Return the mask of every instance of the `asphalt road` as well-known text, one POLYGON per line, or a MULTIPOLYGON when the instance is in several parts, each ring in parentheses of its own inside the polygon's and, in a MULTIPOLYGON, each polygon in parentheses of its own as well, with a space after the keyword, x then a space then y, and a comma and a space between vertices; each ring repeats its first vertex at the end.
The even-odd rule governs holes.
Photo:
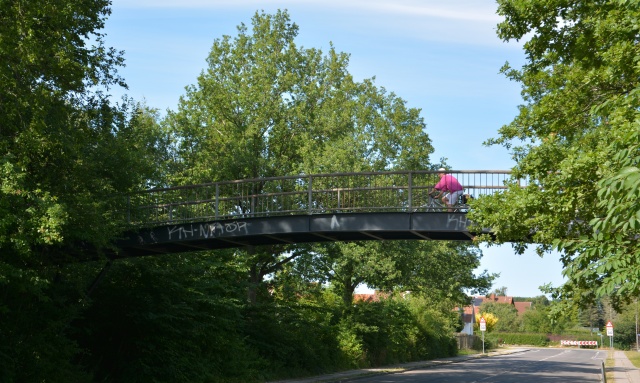
POLYGON ((437 366, 394 374, 380 375, 368 378, 359 378, 356 382, 397 383, 506 383, 576 383, 601 382, 601 360, 606 358, 606 351, 582 349, 531 349, 523 352, 507 355, 473 359, 468 361, 437 366))

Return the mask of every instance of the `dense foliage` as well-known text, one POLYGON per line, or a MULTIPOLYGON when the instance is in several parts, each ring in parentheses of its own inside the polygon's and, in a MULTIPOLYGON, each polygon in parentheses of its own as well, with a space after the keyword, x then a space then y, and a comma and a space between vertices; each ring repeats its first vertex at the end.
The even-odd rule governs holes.
POLYGON ((0 9, 0 57, 5 64, 0 69, 0 113, 3 117, 0 139, 0 210, 2 218, 0 226, 0 244, 5 254, 4 261, 39 265, 69 252, 58 251, 62 241, 68 248, 75 240, 104 247, 119 230, 118 222, 108 214, 119 206, 113 194, 132 190, 153 178, 158 135, 139 117, 145 112, 127 100, 123 100, 123 105, 113 106, 103 90, 111 86, 124 85, 115 70, 123 61, 121 53, 103 46, 102 37, 96 30, 102 28, 109 11, 106 0, 71 6, 48 2, 7 1, 2 3, 0 9))
POLYGON ((640 33, 640 2, 624 0, 591 1, 537 0, 499 0, 498 13, 506 18, 498 27, 498 34, 503 40, 523 39, 527 62, 520 70, 506 65, 502 70, 510 79, 520 82, 525 103, 512 123, 501 128, 499 137, 488 142, 512 148, 517 164, 508 191, 477 202, 471 218, 483 227, 493 227, 496 242, 514 241, 519 252, 533 241, 541 254, 552 249, 560 251, 567 283, 553 292, 568 303, 587 304, 599 297, 610 295, 620 298, 636 297, 640 291, 639 265, 640 195, 640 148, 639 47, 637 40, 640 33), (521 188, 518 180, 525 180, 525 186, 521 188))
POLYGON ((394 94, 376 86, 372 78, 357 83, 348 71, 349 55, 335 51, 332 45, 327 54, 317 49, 298 46, 295 41, 299 29, 284 10, 274 14, 256 13, 252 19, 252 31, 241 23, 236 37, 226 36, 215 40, 207 59, 208 66, 180 99, 177 110, 170 112, 163 124, 169 126, 175 140, 175 167, 172 184, 205 182, 303 174, 368 171, 398 169, 430 169, 429 157, 433 150, 419 109, 406 107, 406 102, 394 94))
POLYGON ((308 285, 304 292, 291 285, 274 286, 273 294, 263 298, 258 304, 246 305, 242 285, 242 273, 229 268, 230 259, 221 259, 215 256, 191 254, 185 257, 154 260, 140 259, 115 265, 95 293, 92 306, 73 328, 83 329, 73 337, 81 346, 93 352, 83 357, 82 365, 91 366, 95 381, 224 382, 256 382, 303 376, 338 370, 455 355, 456 345, 451 329, 452 316, 442 315, 442 309, 423 299, 406 296, 391 297, 375 302, 358 302, 345 309, 339 296, 328 290, 308 285))
MULTIPOLYGON (((477 246, 439 242, 379 242, 276 246, 110 261, 101 253, 124 228, 123 218, 116 215, 127 193, 152 186, 324 172, 430 169, 443 165, 429 162, 433 149, 419 110, 367 79, 356 82, 348 72, 349 55, 330 49, 327 54, 295 44, 298 28, 285 12, 254 14, 251 30, 240 24, 237 37, 224 36, 214 41, 205 70, 166 117, 127 98, 116 104, 107 96, 110 86, 126 86, 116 71, 123 63, 123 53, 104 46, 100 30, 110 12, 108 0, 87 2, 7 0, 0 5, 0 100, 0 325, 0 381, 99 382, 258 382, 346 369, 455 355, 457 346, 452 334, 461 326, 457 308, 469 302, 464 292, 486 293, 494 277, 489 273, 473 274, 482 255, 477 246), (373 301, 352 300, 355 288, 363 283, 380 291, 373 301)), ((526 142, 514 151, 518 163, 514 178, 528 177, 529 186, 477 201, 475 221, 496 229, 496 241, 540 242, 542 251, 556 247, 562 251, 569 282, 559 295, 594 304, 581 309, 557 310, 561 302, 542 301, 520 318, 507 307, 484 307, 493 328, 552 332, 604 323, 604 314, 616 305, 623 310, 614 320, 621 342, 631 343, 632 307, 615 298, 637 292, 638 152, 636 48, 638 1, 579 2, 500 0, 499 12, 507 18, 498 31, 504 40, 533 34, 525 46, 531 62, 520 71, 505 67, 505 73, 522 84, 527 104, 494 142, 510 146, 515 139, 526 142), (551 322, 548 315, 553 309, 566 315, 551 322), (603 304, 596 296, 612 293, 614 297, 603 304)))
MULTIPOLYGON (((88 3, 15 0, 0 4, 0 56, 7 65, 0 68, 1 157, 0 286, 0 381, 94 381, 249 382, 453 355, 457 347, 451 334, 460 326, 455 307, 468 303, 464 290, 486 292, 494 276, 475 273, 481 254, 476 246, 426 242, 360 243, 278 247, 114 261, 100 260, 101 252, 123 228, 122 217, 112 215, 124 201, 114 196, 154 185, 180 184, 303 173, 434 168, 428 159, 433 150, 418 109, 407 107, 403 99, 376 86, 373 78, 356 83, 348 72, 348 56, 331 48, 327 54, 295 45, 298 28, 285 12, 254 15, 252 33, 242 24, 235 39, 228 36, 215 40, 204 71, 173 111, 161 120, 155 111, 126 99, 114 105, 107 95, 110 86, 126 86, 116 73, 124 54, 102 44, 101 29, 110 11, 106 0, 88 3), (386 292, 372 302, 352 301, 354 289, 362 283, 386 292), (91 256, 98 261, 73 262, 91 256)), ((547 3, 502 1, 500 11, 508 18, 499 31, 504 39, 521 37, 532 28, 542 31, 526 45, 533 61, 521 72, 505 68, 505 73, 524 83, 529 104, 496 142, 507 144, 511 138, 532 139, 532 145, 517 149, 516 177, 528 176, 534 186, 477 202, 492 214, 502 198, 517 201, 502 213, 503 227, 483 215, 497 231, 497 239, 529 239, 531 226, 543 250, 556 246, 566 251, 566 269, 579 271, 563 293, 590 295, 584 283, 599 282, 599 293, 611 293, 611 281, 627 280, 632 258, 603 256, 614 247, 631 255, 637 253, 637 138, 634 108, 633 75, 625 65, 634 60, 633 47, 624 44, 635 26, 624 22, 635 10, 633 1, 566 6, 559 12, 547 3), (578 81, 588 77, 594 86, 561 110, 554 106, 578 81), (601 55, 591 55, 605 31, 615 37, 601 55), (546 212, 530 208, 531 196, 547 199, 546 212), (605 139, 610 145, 597 152, 594 142, 605 139), (524 206, 532 221, 510 219, 521 215, 524 206), (551 23, 559 16, 568 22, 559 26, 551 23), (572 44, 556 46, 563 38, 572 44), (583 267, 602 261, 595 269, 583 267), (550 220, 559 211, 560 222, 550 220), (536 5, 532 15, 526 4, 536 5)), ((494 326, 555 331, 563 326, 549 323, 545 304, 517 318, 505 307, 484 308, 494 326)), ((626 313, 615 322, 623 335, 631 325, 626 313)), ((595 319, 589 311, 573 315, 591 324, 595 319)), ((633 283, 616 291, 623 295, 637 289, 633 283)))
MULTIPOLYGON (((257 12, 252 19, 252 30, 241 23, 236 37, 226 36, 215 40, 207 60, 207 67, 181 98, 176 111, 170 111, 163 123, 174 139, 174 150, 171 179, 173 184, 191 184, 215 181, 319 173, 373 171, 400 169, 430 169, 429 157, 433 150, 419 109, 406 107, 406 102, 394 94, 376 86, 372 78, 357 83, 348 71, 349 56, 330 47, 328 54, 314 48, 305 48, 295 43, 299 27, 291 21, 287 12, 279 11, 273 15, 257 12)), ((266 277, 280 271, 285 264, 302 255, 314 256, 323 250, 300 246, 272 246, 250 249, 241 253, 246 262, 249 283, 248 298, 255 304, 266 277)), ((343 255, 360 252, 382 259, 386 255, 369 245, 344 246, 338 243, 332 250, 343 255)), ((353 276, 344 292, 349 297, 363 276, 353 276)), ((265 193, 269 191, 258 188, 252 193, 265 193)), ((238 205, 239 210, 246 211, 247 207, 238 205)), ((395 266, 383 261, 387 268, 395 266)))
POLYGON ((315 172, 433 168, 428 159, 433 150, 418 109, 406 107, 404 100, 374 85, 374 79, 357 82, 347 73, 348 55, 331 50, 326 57, 319 50, 298 48, 294 42, 298 28, 283 11, 271 16, 258 12, 253 19, 253 35, 242 24, 235 39, 225 36, 214 42, 207 69, 187 91, 176 111, 161 119, 156 111, 127 99, 115 104, 108 95, 109 87, 125 85, 116 70, 124 63, 123 53, 104 46, 100 30, 110 12, 108 0, 91 2, 15 0, 0 2, 0 56, 6 64, 0 68, 0 112, 3 116, 0 143, 0 381, 100 382, 256 382, 350 368, 454 355, 457 347, 452 334, 460 322, 454 307, 466 299, 463 289, 487 290, 493 276, 472 274, 482 256, 477 247, 454 244, 337 244, 334 252, 315 246, 270 247, 243 251, 222 251, 111 261, 103 253, 126 226, 118 214, 127 193, 152 186, 315 172), (360 282, 385 289, 383 299, 373 302, 352 302, 347 296, 360 282), (335 272, 344 277, 339 281, 330 277, 335 272))
POLYGON ((484 302, 480 307, 480 312, 483 317, 487 318, 487 314, 491 314, 497 318, 496 323, 492 326, 494 331, 507 332, 516 332, 520 330, 520 323, 517 310, 513 305, 494 302, 484 302))
MULTIPOLYGON (((154 178, 154 161, 158 152, 156 124, 144 124, 144 108, 124 99, 122 105, 112 105, 103 91, 111 86, 125 85, 116 70, 123 60, 120 52, 105 47, 99 33, 109 12, 108 1, 75 2, 21 1, 0 2, 0 114, 2 118, 0 129, 0 367, 0 381, 83 381, 89 375, 75 364, 74 359, 80 351, 68 336, 69 324, 85 308, 84 285, 66 285, 62 283, 72 274, 93 273, 82 267, 72 270, 57 265, 96 255, 93 250, 108 246, 119 231, 121 220, 111 214, 120 204, 115 194, 132 190, 154 178)), ((73 274, 75 281, 91 282, 73 274)))
POLYGON ((545 334, 535 333, 519 333, 499 332, 487 334, 486 339, 496 345, 524 345, 542 347, 549 345, 549 338, 545 334))

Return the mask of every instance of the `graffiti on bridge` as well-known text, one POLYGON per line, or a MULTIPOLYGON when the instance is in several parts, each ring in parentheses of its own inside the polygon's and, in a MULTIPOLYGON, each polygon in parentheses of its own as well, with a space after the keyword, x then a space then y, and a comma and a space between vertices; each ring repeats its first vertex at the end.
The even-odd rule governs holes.
POLYGON ((472 222, 467 218, 466 214, 448 214, 447 219, 446 228, 454 230, 459 230, 463 231, 467 229, 467 228, 472 222))
POLYGON ((196 224, 186 224, 170 226, 165 228, 166 232, 166 236, 161 233, 156 234, 156 232, 152 230, 145 234, 146 240, 142 235, 138 235, 138 242, 141 246, 147 243, 159 243, 158 237, 165 238, 169 241, 196 239, 206 239, 220 237, 229 234, 248 234, 248 223, 241 221, 235 221, 231 222, 216 222, 196 224))
POLYGON ((202 239, 213 238, 221 235, 239 232, 244 234, 248 234, 247 223, 234 221, 235 222, 228 222, 222 223, 216 222, 196 225, 192 224, 179 225, 167 228, 168 232, 169 240, 179 239, 204 238, 202 239), (177 235, 177 238, 173 237, 177 235))

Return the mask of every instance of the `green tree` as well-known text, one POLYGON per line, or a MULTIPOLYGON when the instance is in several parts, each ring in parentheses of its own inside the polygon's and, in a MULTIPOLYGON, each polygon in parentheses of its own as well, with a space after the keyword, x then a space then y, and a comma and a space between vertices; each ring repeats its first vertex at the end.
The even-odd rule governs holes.
POLYGON ((562 312, 563 315, 553 315, 557 313, 552 306, 556 305, 560 302, 552 301, 550 302, 546 296, 542 295, 532 299, 532 307, 524 312, 521 317, 522 327, 523 331, 531 333, 558 334, 562 333, 566 329, 575 325, 576 310, 570 310, 562 312))
POLYGON ((251 381, 262 373, 256 370, 260 357, 245 340, 243 310, 245 292, 242 287, 243 273, 239 267, 231 267, 233 254, 229 252, 220 252, 214 257, 203 253, 191 254, 187 257, 147 257, 116 261, 91 296, 91 305, 74 323, 73 339, 87 352, 79 361, 94 374, 94 381, 116 382, 149 381, 175 382, 180 381, 220 381, 221 377, 237 381, 251 381))
POLYGON ((496 242, 513 242, 519 252, 534 241, 540 254, 553 249, 560 251, 567 281, 553 296, 567 298, 565 302, 587 304, 602 296, 628 297, 637 296, 640 291, 640 280, 637 275, 639 248, 640 209, 639 132, 639 47, 636 41, 640 26, 636 21, 640 13, 640 2, 619 0, 585 1, 499 0, 498 13, 506 18, 498 27, 498 35, 504 40, 526 39, 523 46, 528 62, 519 70, 506 64, 501 71, 511 79, 520 82, 525 103, 512 123, 501 128, 499 137, 488 141, 512 149, 516 164, 508 191, 478 200, 469 218, 482 227, 492 227, 496 242), (518 180, 527 180, 523 187, 518 180))
POLYGON ((369 242, 329 243, 318 244, 313 251, 295 260, 295 265, 290 272, 295 273, 303 280, 327 283, 342 297, 345 307, 351 306, 354 291, 359 285, 363 284, 375 289, 388 292, 398 291, 408 291, 417 296, 430 296, 454 302, 459 305, 468 304, 468 297, 465 292, 469 290, 475 293, 484 293, 489 289, 495 276, 484 271, 479 276, 474 273, 480 263, 481 253, 479 249, 472 245, 455 242, 435 241, 371 241, 369 242))
POLYGON ((370 285, 388 289, 392 287, 410 291, 418 295, 433 296, 462 305, 470 303, 466 292, 473 294, 485 294, 498 274, 489 274, 486 269, 476 276, 475 272, 479 267, 482 253, 478 247, 465 243, 449 241, 416 241, 402 244, 402 251, 388 252, 387 257, 395 260, 400 277, 388 280, 371 280, 370 285))
POLYGON ((381 88, 376 87, 372 78, 357 83, 348 72, 349 56, 331 47, 327 55, 314 48, 306 49, 295 44, 299 26, 291 22, 286 10, 274 14, 256 13, 252 19, 252 34, 243 23, 238 28, 238 35, 234 38, 227 36, 215 40, 207 60, 208 66, 180 100, 177 112, 169 112, 166 121, 176 136, 176 153, 181 168, 176 172, 174 183, 193 183, 323 172, 428 168, 432 145, 424 130, 425 126, 418 109, 407 108, 403 100, 381 88))
POLYGON ((484 314, 489 313, 495 316, 498 320, 494 327, 495 331, 510 332, 516 332, 520 331, 521 323, 517 310, 514 305, 494 302, 484 302, 480 307, 480 313, 484 314))
POLYGON ((320 266, 318 270, 321 274, 301 275, 305 278, 319 277, 322 281, 330 283, 334 291, 341 296, 344 307, 348 307, 352 304, 354 291, 361 284, 371 283, 372 278, 376 277, 380 279, 396 277, 399 273, 394 262, 387 253, 381 252, 382 243, 372 241, 368 242, 333 243, 321 244, 315 247, 317 251, 313 253, 314 258, 303 257, 296 261, 296 265, 305 265, 308 261, 320 266))
POLYGON ((535 307, 526 311, 522 315, 522 328, 524 332, 533 333, 552 333, 551 320, 548 315, 548 309, 545 307, 535 307))
POLYGON ((451 334, 457 320, 457 315, 453 310, 454 304, 445 300, 437 301, 422 297, 417 297, 412 294, 396 294, 376 302, 356 302, 347 309, 347 314, 341 318, 340 328, 343 338, 350 339, 349 343, 345 342, 353 351, 360 350, 367 366, 386 365, 401 362, 451 356, 456 353, 456 343, 451 334))
POLYGON ((620 315, 617 315, 613 321, 614 329, 614 340, 617 347, 621 347, 625 349, 636 348, 637 336, 636 327, 638 323, 638 305, 636 301, 634 301, 624 306, 621 310, 620 315))
POLYGON ((578 319, 582 327, 591 328, 603 328, 605 324, 604 315, 604 308, 601 301, 597 300, 595 303, 581 308, 578 312, 578 319))
MULTIPOLYGON (((549 306, 551 303, 547 297, 548 296, 543 295, 539 295, 539 296, 532 298, 526 298, 526 301, 531 301, 533 307, 539 307, 537 306, 544 307, 549 306)), ((525 299, 521 300, 525 302, 525 299)))
MULTIPOLYGON (((291 21, 286 10, 271 15, 257 12, 252 19, 252 32, 242 23, 236 37, 225 36, 215 40, 207 60, 208 66, 197 79, 197 84, 188 87, 176 110, 168 113, 164 124, 173 134, 175 163, 172 183, 183 184, 315 173, 401 169, 429 169, 429 155, 434 151, 418 109, 407 107, 404 100, 374 85, 374 78, 356 82, 348 71, 349 56, 331 47, 326 55, 316 49, 299 47, 295 42, 299 27, 291 21)), ((253 288, 257 288, 267 274, 274 273, 300 253, 289 247, 263 247, 248 250, 245 255, 253 288)), ((258 187, 251 192, 257 194, 269 192, 258 187)), ((254 302, 255 292, 249 290, 249 299, 254 302)), ((243 211, 248 212, 244 206, 238 206, 243 211)))
POLYGON ((152 176, 142 171, 149 161, 146 150, 155 144, 136 131, 135 106, 127 99, 119 106, 112 106, 103 88, 125 85, 117 75, 116 68, 124 62, 119 52, 105 47, 102 42, 103 36, 98 32, 109 12, 108 1, 99 1, 72 6, 66 2, 17 1, 3 4, 0 10, 1 32, 0 56, 5 64, 0 71, 0 113, 3 117, 2 135, 0 139, 0 175, 2 183, 0 241, 5 261, 15 260, 19 253, 22 260, 36 265, 56 255, 57 244, 71 245, 77 240, 103 247, 119 229, 117 220, 107 214, 118 207, 114 194, 131 191, 152 176), (136 148, 135 156, 129 153, 136 148))
MULTIPOLYGON (((68 338, 69 324, 85 307, 84 286, 65 283, 72 269, 61 266, 65 262, 88 258, 107 246, 122 229, 123 220, 112 213, 123 208, 125 200, 117 196, 153 181, 156 176, 155 156, 163 150, 156 140, 161 137, 159 126, 143 120, 141 116, 152 111, 125 98, 121 104, 112 104, 106 92, 112 86, 126 86, 116 71, 123 63, 122 53, 105 46, 100 32, 110 11, 108 0, 84 2, 66 1, 15 0, 0 2, 0 113, 2 120, 0 132, 0 303, 2 338, 0 345, 0 381, 86 381, 89 375, 73 362, 79 348, 68 338)), ((79 266, 76 273, 88 272, 79 266)))
POLYGON ((507 287, 505 286, 502 287, 494 289, 493 294, 495 294, 497 296, 507 296, 507 287))

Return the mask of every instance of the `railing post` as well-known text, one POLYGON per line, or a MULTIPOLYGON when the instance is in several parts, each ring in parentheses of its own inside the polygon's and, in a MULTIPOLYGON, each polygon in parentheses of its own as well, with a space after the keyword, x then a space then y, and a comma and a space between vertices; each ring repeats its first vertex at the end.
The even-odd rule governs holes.
POLYGON ((220 184, 216 183, 216 187, 215 204, 215 220, 218 220, 219 214, 219 185, 220 184))
POLYGON ((412 208, 412 191, 413 187, 412 182, 412 172, 409 172, 408 175, 408 208, 410 213, 413 209, 412 208))
POLYGON ((311 215, 312 213, 312 189, 313 191, 312 184, 312 176, 310 175, 307 177, 309 178, 308 183, 308 214, 311 215))

